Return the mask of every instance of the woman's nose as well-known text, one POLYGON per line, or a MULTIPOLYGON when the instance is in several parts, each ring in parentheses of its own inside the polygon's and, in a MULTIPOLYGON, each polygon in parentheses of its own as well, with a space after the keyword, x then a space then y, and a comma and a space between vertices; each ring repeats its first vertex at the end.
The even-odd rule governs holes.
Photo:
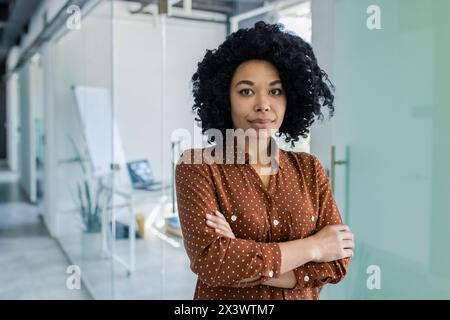
POLYGON ((257 105, 256 107, 256 111, 269 111, 270 109, 271 108, 267 105, 257 105))
POLYGON ((260 103, 255 106, 255 111, 269 111, 270 109, 270 108, 269 104, 265 103, 260 103))

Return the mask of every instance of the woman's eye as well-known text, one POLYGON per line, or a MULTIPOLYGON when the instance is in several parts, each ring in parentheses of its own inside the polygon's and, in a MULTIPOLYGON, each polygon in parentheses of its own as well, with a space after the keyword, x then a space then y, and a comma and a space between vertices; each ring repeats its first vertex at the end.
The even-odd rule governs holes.
POLYGON ((280 89, 275 89, 271 90, 271 93, 274 95, 280 95, 282 94, 282 90, 280 89))
POLYGON ((250 89, 243 89, 239 91, 240 94, 244 96, 247 96, 251 94, 252 90, 250 89))

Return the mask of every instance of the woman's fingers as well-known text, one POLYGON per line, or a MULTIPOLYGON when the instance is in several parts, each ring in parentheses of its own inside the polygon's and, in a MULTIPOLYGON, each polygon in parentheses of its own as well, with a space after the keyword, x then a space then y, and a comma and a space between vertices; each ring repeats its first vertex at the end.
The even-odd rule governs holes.
POLYGON ((344 252, 344 257, 342 258, 352 257, 354 253, 352 249, 345 249, 343 250, 344 252))
POLYGON ((223 213, 222 215, 219 211, 215 210, 216 215, 220 218, 226 221, 226 219, 223 215, 223 213))
POLYGON ((346 232, 351 230, 350 229, 349 226, 342 224, 335 224, 337 225, 331 225, 335 228, 337 228, 335 229, 342 232, 346 232))
POLYGON ((215 211, 216 217, 220 219, 219 220, 223 223, 226 224, 229 229, 231 230, 231 226, 230 225, 223 214, 218 211, 215 211))
POLYGON ((231 227, 227 220, 226 220, 225 216, 218 211, 215 211, 216 215, 219 219, 221 224, 222 224, 227 227, 228 230, 232 231, 231 227))
POLYGON ((230 226, 223 215, 221 215, 222 217, 218 216, 217 214, 215 215, 207 214, 206 216, 207 220, 206 222, 208 226, 215 229, 215 231, 219 233, 234 239, 235 237, 230 226))
POLYGON ((343 245, 345 249, 353 249, 354 247, 354 242, 351 240, 343 240, 343 245))
POLYGON ((210 221, 212 220, 207 220, 206 222, 208 226, 213 227, 211 228, 217 229, 215 228, 221 229, 225 231, 227 230, 227 228, 220 224, 216 222, 210 221))
POLYGON ((231 238, 234 239, 235 237, 233 233, 231 232, 222 230, 222 229, 217 228, 214 230, 218 233, 231 238))
POLYGON ((235 237, 233 232, 227 228, 214 222, 207 220, 207 224, 212 228, 218 233, 223 235, 234 239, 235 237))
POLYGON ((222 219, 222 218, 216 215, 212 214, 206 214, 206 218, 214 222, 215 222, 225 221, 226 223, 226 219, 222 219))
POLYGON ((221 217, 208 214, 206 216, 208 221, 211 221, 221 226, 226 229, 231 230, 231 228, 229 224, 223 216, 223 218, 221 217))
POLYGON ((348 231, 344 232, 341 232, 341 239, 346 240, 354 240, 354 236, 352 232, 348 231))
POLYGON ((213 223, 219 224, 223 224, 223 220, 216 216, 214 215, 208 214, 206 215, 207 221, 215 222, 213 223))

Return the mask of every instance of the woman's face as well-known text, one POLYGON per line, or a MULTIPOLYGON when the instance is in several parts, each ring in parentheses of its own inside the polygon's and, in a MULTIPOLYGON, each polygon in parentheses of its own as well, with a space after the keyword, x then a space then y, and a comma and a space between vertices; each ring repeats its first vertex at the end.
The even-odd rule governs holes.
POLYGON ((231 82, 230 91, 231 113, 234 129, 255 129, 258 134, 260 130, 265 130, 268 135, 272 134, 280 128, 283 120, 286 108, 286 98, 277 69, 269 62, 262 60, 250 60, 239 65, 234 74, 231 82))

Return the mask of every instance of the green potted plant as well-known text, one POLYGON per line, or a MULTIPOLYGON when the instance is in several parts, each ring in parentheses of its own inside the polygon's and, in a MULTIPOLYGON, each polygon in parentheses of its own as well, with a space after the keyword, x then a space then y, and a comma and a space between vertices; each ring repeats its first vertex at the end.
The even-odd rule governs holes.
POLYGON ((71 136, 67 136, 73 148, 76 155, 74 161, 78 162, 82 171, 83 180, 76 183, 77 192, 77 196, 75 200, 80 210, 80 212, 84 226, 84 231, 87 233, 95 233, 101 231, 102 221, 102 206, 100 205, 102 189, 100 186, 100 181, 94 181, 94 186, 91 181, 94 179, 89 179, 88 171, 85 162, 86 162, 75 142, 71 136))
POLYGON ((77 188, 80 211, 83 222, 85 228, 85 232, 89 233, 100 232, 101 228, 101 206, 99 205, 100 195, 100 191, 98 188, 95 197, 92 196, 94 192, 92 186, 91 187, 87 180, 77 183, 77 188))

